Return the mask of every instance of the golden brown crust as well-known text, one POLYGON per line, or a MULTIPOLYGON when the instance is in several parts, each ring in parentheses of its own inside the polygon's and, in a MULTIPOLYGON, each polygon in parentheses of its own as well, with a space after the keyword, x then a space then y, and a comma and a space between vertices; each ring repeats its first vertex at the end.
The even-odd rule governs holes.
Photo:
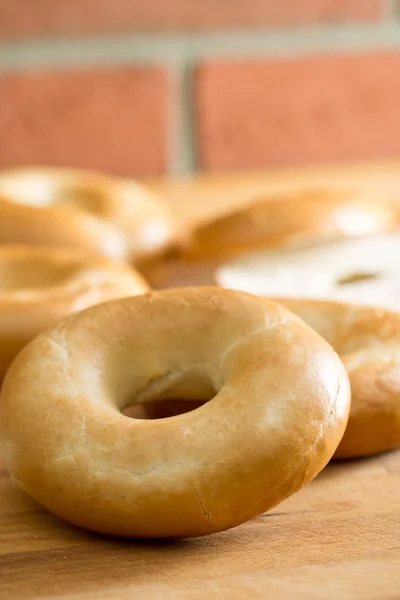
POLYGON ((55 324, 59 320, 69 314, 100 302, 124 296, 134 295, 148 291, 149 287, 142 277, 132 269, 120 263, 79 250, 39 246, 26 246, 0 245, 0 383, 10 363, 23 346, 40 332, 55 324))
POLYGON ((256 200, 253 204, 200 226, 193 234, 192 239, 182 254, 185 261, 197 261, 207 259, 225 259, 248 251, 271 247, 295 246, 332 239, 354 236, 391 229, 399 223, 398 206, 374 194, 372 198, 367 190, 311 190, 280 197, 256 200))
POLYGON ((390 311, 336 302, 317 301, 283 298, 277 298, 276 300, 298 315, 328 341, 339 354, 349 374, 352 394, 352 403, 349 421, 345 434, 335 454, 335 458, 355 458, 387 451, 400 445, 400 315, 390 311))
POLYGON ((142 537, 187 537, 207 534, 233 527, 276 505, 311 480, 328 462, 343 435, 349 412, 349 382, 343 365, 328 343, 291 313, 277 304, 242 293, 212 288, 189 288, 156 292, 103 304, 63 320, 51 331, 38 337, 22 351, 7 374, 1 394, 0 419, 2 454, 17 483, 43 505, 74 524, 103 533, 142 537), (119 412, 134 399, 140 403, 163 397, 213 399, 190 413, 153 421, 130 419, 119 412))
POLYGON ((177 242, 178 234, 176 223, 166 206, 143 187, 132 181, 102 175, 86 171, 67 169, 16 169, 0 173, 0 242, 12 243, 47 244, 76 247, 97 252, 113 258, 128 259, 136 263, 144 258, 158 254, 177 242))

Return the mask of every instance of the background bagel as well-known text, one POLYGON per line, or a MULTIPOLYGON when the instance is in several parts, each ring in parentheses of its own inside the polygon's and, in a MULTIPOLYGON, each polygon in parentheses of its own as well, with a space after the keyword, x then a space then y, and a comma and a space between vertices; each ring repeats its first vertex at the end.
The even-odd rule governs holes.
POLYGON ((365 190, 343 190, 311 189, 298 193, 294 193, 272 199, 256 199, 254 203, 231 214, 225 215, 210 223, 204 224, 194 231, 190 244, 184 249, 184 259, 189 260, 197 260, 205 258, 224 258, 265 247, 298 247, 311 242, 364 235, 373 232, 390 229, 399 224, 399 208, 393 203, 388 203, 365 190))
POLYGON ((309 189, 283 196, 256 198, 253 203, 200 225, 192 233, 187 244, 163 261, 158 260, 150 262, 145 272, 154 287, 173 285, 181 279, 193 284, 207 284, 213 281, 212 273, 222 261, 244 253, 266 248, 294 248, 325 242, 332 239, 352 237, 393 229, 399 225, 399 207, 393 202, 389 201, 389 197, 383 198, 376 192, 370 193, 364 189, 357 190, 309 189))
POLYGON ((81 170, 53 168, 3 170, 0 174, 0 242, 70 246, 98 252, 110 257, 129 260, 137 263, 145 258, 158 254, 177 242, 179 236, 176 223, 166 205, 143 187, 132 181, 81 170))
POLYGON ((348 379, 343 365, 328 343, 290 312, 274 303, 241 293, 213 288, 188 288, 141 295, 99 305, 67 318, 29 344, 17 357, 7 375, 1 392, 0 425, 2 454, 16 482, 44 506, 74 524, 103 533, 142 537, 182 537, 202 535, 233 527, 272 507, 308 483, 328 462, 341 439, 348 417, 350 396, 348 379), (212 400, 195 410, 175 417, 151 421, 130 419, 119 412, 134 400, 140 403, 171 397, 212 400))
POLYGON ((40 332, 55 324, 58 320, 71 313, 105 300, 142 293, 150 289, 144 279, 135 271, 120 263, 79 250, 74 249, 39 246, 26 246, 0 245, 0 383, 10 363, 23 346, 40 332))
POLYGON ((335 458, 354 458, 376 454, 400 446, 400 315, 393 312, 367 307, 335 302, 311 301, 297 299, 277 298, 276 300, 300 317, 328 341, 339 354, 347 370, 350 380, 352 398, 350 416, 344 436, 335 453, 335 458))
POLYGON ((400 310, 400 268, 398 258, 400 251, 400 232, 390 232, 382 234, 333 242, 318 246, 294 250, 288 249, 268 251, 246 255, 226 263, 218 268, 215 277, 218 283, 224 287, 238 289, 268 297, 273 296, 345 301, 395 310, 400 310))

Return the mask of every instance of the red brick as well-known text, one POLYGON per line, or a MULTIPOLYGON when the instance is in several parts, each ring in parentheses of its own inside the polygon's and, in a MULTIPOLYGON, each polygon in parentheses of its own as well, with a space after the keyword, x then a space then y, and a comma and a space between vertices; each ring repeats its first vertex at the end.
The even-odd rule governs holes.
POLYGON ((3 74, 0 79, 0 167, 29 164, 50 164, 60 166, 69 165, 103 170, 121 174, 158 174, 164 172, 166 165, 166 143, 168 84, 167 75, 161 68, 124 68, 115 69, 45 70, 3 74))
POLYGON ((199 153, 201 165, 207 169, 223 169, 288 164, 298 164, 396 156, 400 154, 400 53, 379 53, 367 55, 320 56, 282 60, 207 63, 198 69, 196 81, 196 97, 199 139, 199 153))
POLYGON ((162 29, 187 29, 273 25, 293 25, 335 20, 373 20, 382 16, 385 0, 190 0, 0 0, 0 36, 6 38, 54 34, 77 34, 162 29))

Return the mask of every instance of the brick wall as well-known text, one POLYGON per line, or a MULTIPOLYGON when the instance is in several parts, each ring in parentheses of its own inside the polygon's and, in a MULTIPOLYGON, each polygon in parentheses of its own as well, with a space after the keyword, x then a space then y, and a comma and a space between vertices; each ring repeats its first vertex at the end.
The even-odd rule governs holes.
POLYGON ((203 170, 219 170, 400 156, 400 3, 395 0, 245 0, 68 0, 0 0, 0 168, 25 164, 72 165, 95 168, 122 174, 155 175, 203 170))

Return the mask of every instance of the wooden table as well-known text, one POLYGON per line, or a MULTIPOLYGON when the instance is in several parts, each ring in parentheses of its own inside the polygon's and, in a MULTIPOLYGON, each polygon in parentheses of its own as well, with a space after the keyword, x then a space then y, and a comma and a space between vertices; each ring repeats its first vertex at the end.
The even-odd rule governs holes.
MULTIPOLYGON (((400 450, 372 459, 328 466, 309 486, 268 513, 233 530, 201 539, 178 541, 174 543, 122 541, 87 533, 65 523, 39 507, 34 501, 15 489, 0 460, 0 599, 48 598, 79 599, 197 600, 210 598, 235 600, 260 599, 321 599, 383 600, 400 599, 400 450)), ((366 170, 358 166, 335 169, 308 170, 200 178, 194 181, 152 182, 153 188, 162 192, 184 222, 190 224, 224 210, 231 203, 247 201, 259 193, 273 193, 289 186, 325 184, 353 186, 366 172, 370 188, 396 191, 400 173, 400 165, 378 165, 366 170)))
POLYGON ((205 538, 166 543, 123 541, 90 534, 68 525, 44 510, 22 493, 15 489, 5 471, 0 469, 0 596, 1 600, 45 597, 87 600, 91 599, 197 600, 210 598, 240 600, 255 599, 384 600, 400 598, 400 452, 394 452, 378 458, 328 467, 306 488, 280 505, 275 510, 233 530, 205 538))

